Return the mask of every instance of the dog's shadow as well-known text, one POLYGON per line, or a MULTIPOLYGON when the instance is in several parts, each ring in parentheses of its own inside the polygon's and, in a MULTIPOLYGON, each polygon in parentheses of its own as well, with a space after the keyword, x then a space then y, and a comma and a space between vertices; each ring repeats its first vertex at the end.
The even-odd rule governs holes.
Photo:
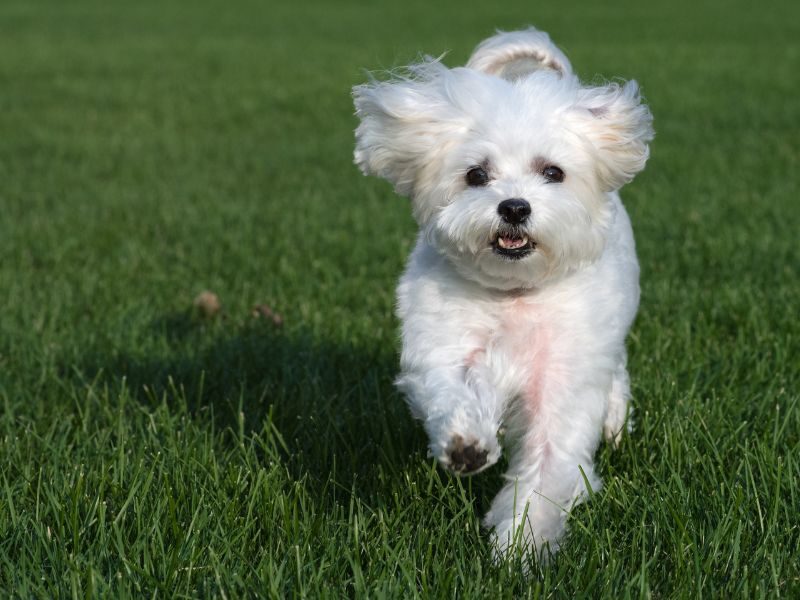
MULTIPOLYGON (((197 417, 201 421, 212 418, 214 430, 244 431, 245 435, 265 431, 265 423, 280 434, 284 461, 293 478, 304 479, 311 491, 324 489, 332 480, 339 489, 346 488, 363 497, 373 496, 375 475, 400 480, 405 469, 432 462, 426 457, 427 439, 420 425, 414 422, 403 400, 392 384, 398 368, 396 347, 377 337, 373 343, 325 342, 306 329, 278 327, 269 319, 203 319, 189 311, 167 314, 151 322, 143 341, 129 343, 131 348, 113 352, 90 352, 69 366, 75 377, 114 389, 125 387, 127 394, 147 407, 166 402, 197 417)), ((446 486, 450 476, 440 471, 438 476, 446 486)), ((485 484, 473 480, 468 487, 484 488, 485 484)), ((497 486, 481 477, 491 489, 497 486)))

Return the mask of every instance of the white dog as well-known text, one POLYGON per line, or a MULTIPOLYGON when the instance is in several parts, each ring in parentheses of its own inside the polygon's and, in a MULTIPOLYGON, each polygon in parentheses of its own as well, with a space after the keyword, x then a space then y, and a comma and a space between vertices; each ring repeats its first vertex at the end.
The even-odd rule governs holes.
POLYGON ((520 541, 529 548, 557 550, 569 509, 585 496, 587 484, 595 491, 602 485, 592 466, 601 433, 615 445, 625 428, 629 390, 624 340, 636 313, 639 298, 638 267, 630 221, 616 191, 644 167, 652 134, 650 111, 641 103, 636 82, 586 87, 573 74, 569 61, 545 33, 533 29, 496 35, 479 45, 465 67, 449 69, 433 58, 409 67, 406 73, 389 81, 373 81, 353 89, 359 119, 355 159, 362 171, 390 180, 399 194, 410 197, 421 232, 398 288, 398 312, 402 322, 402 373, 397 382, 430 437, 430 452, 443 465, 457 474, 474 474, 494 464, 502 454, 498 434, 512 447, 507 481, 485 518, 500 555, 520 541))

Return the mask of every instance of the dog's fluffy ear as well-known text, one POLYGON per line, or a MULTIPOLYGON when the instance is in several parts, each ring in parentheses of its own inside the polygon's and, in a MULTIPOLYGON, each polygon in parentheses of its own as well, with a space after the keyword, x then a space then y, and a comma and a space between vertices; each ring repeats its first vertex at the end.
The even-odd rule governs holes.
POLYGON ((353 88, 353 92, 356 114, 361 121, 356 130, 355 161, 364 174, 374 174, 391 182, 399 194, 409 197, 413 196, 416 181, 425 167, 434 162, 453 131, 458 128, 458 114, 449 98, 448 82, 451 71, 436 60, 429 59, 422 63, 408 67, 406 73, 389 81, 373 81, 353 88))
POLYGON ((572 73, 571 64, 562 51, 554 45, 546 33, 532 27, 526 30, 511 32, 498 31, 496 35, 484 41, 475 49, 466 66, 473 69, 509 80, 518 79, 538 70, 552 69, 566 76, 572 73))
POLYGON ((647 106, 642 103, 638 85, 634 80, 621 85, 614 83, 598 87, 587 87, 580 90, 576 104, 568 115, 574 131, 590 142, 596 152, 598 160, 598 176, 604 191, 613 191, 632 180, 637 173, 643 169, 649 156, 649 142, 653 139, 652 116, 647 106))

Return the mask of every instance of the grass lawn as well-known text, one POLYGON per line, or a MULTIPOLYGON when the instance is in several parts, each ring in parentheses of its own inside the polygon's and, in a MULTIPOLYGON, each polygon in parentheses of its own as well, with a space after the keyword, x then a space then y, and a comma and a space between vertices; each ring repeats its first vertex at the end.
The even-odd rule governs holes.
POLYGON ((613 2, 530 3, 398 2, 74 2, 3 0, 0 14, 0 596, 25 597, 508 597, 796 597, 800 592, 800 324, 800 177, 800 4, 788 2, 613 2), (569 538, 557 560, 524 579, 520 560, 496 567, 479 521, 500 484, 500 466, 474 479, 453 479, 425 457, 425 437, 392 385, 398 350, 392 291, 416 232, 407 204, 383 182, 362 177, 352 163, 354 117, 349 87, 365 79, 363 68, 383 69, 450 49, 446 63, 457 65, 495 28, 514 29, 531 23, 550 32, 585 79, 618 76, 638 79, 655 116, 656 138, 647 170, 622 192, 636 231, 642 270, 642 306, 628 344, 637 426, 619 450, 597 453, 606 488, 573 513, 569 538), (219 294, 223 316, 202 320, 192 310, 192 299, 204 288, 219 294), (281 314, 282 327, 250 313, 261 302, 281 314))

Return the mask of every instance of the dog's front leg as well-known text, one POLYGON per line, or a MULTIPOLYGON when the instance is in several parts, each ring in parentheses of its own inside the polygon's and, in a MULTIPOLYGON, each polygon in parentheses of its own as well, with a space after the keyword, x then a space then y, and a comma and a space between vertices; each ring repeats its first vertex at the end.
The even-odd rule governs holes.
POLYGON ((535 397, 523 396, 521 409, 517 417, 524 422, 514 424, 525 429, 511 460, 506 485, 494 500, 485 520, 486 525, 494 530, 494 540, 499 554, 506 554, 513 546, 534 549, 538 557, 547 559, 547 549, 555 554, 565 533, 567 516, 571 508, 586 496, 588 487, 597 492, 602 483, 594 471, 593 456, 599 444, 607 386, 582 385, 578 387, 554 384, 552 380, 539 386, 535 397))
POLYGON ((493 384, 488 370, 481 362, 480 351, 454 346, 449 350, 441 348, 441 340, 427 340, 423 337, 405 345, 403 353, 403 372, 396 382, 406 395, 413 414, 422 421, 429 437, 430 454, 444 466, 458 474, 474 474, 494 464, 502 454, 497 438, 503 412, 503 399, 493 384))
POLYGON ((487 347, 491 331, 496 327, 491 300, 481 287, 466 281, 452 271, 450 264, 424 242, 420 240, 398 288, 398 315, 402 322, 401 373, 397 380, 398 387, 404 392, 414 416, 422 421, 429 438, 430 453, 444 466, 459 474, 475 473, 495 463, 502 453, 497 438, 508 394, 499 387, 488 364, 487 347))
POLYGON ((452 366, 439 365, 426 368, 408 369, 398 378, 398 385, 406 393, 413 414, 422 421, 429 438, 430 453, 444 466, 458 474, 474 474, 494 464, 500 458, 501 450, 497 437, 502 417, 502 403, 490 380, 484 367, 456 365, 452 366))

